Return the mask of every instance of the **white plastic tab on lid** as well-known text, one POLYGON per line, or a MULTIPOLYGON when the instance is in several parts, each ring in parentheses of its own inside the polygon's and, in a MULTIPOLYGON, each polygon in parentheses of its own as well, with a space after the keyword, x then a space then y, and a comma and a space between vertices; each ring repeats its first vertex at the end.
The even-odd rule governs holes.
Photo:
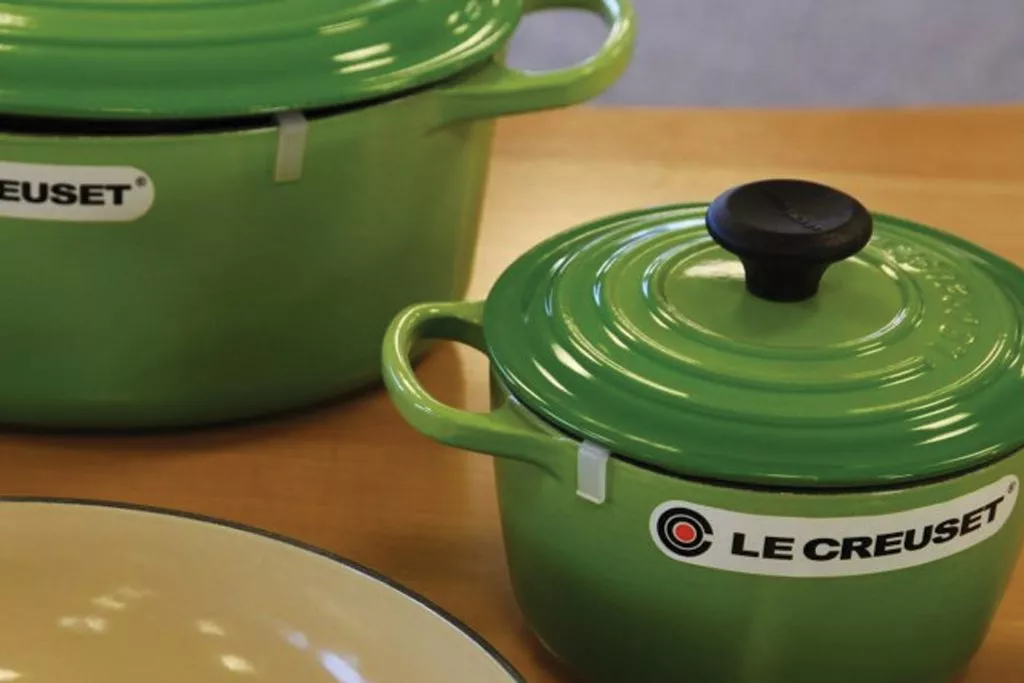
POLYGON ((584 499, 596 504, 602 504, 606 501, 607 487, 607 465, 610 455, 610 451, 595 444, 584 441, 579 444, 577 459, 577 495, 584 499))
POLYGON ((299 180, 302 176, 304 154, 307 140, 308 122, 302 113, 297 111, 291 111, 278 114, 278 142, 275 175, 275 182, 290 182, 299 180))

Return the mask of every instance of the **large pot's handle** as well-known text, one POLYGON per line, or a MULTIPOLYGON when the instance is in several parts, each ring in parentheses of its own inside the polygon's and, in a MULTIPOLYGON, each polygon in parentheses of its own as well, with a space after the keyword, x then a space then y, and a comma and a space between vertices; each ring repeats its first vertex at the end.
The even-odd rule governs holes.
POLYGON ((437 441, 454 447, 521 461, 540 467, 559 479, 559 455, 566 451, 573 452, 576 446, 568 437, 558 437, 530 425, 506 402, 485 413, 470 412, 449 406, 434 398, 423 386, 416 376, 411 360, 412 350, 423 341, 434 339, 460 342, 485 352, 482 324, 483 302, 421 303, 408 307, 393 320, 385 335, 383 349, 383 378, 392 401, 401 415, 418 431, 437 441))
POLYGON ((525 0, 524 13, 556 8, 575 8, 593 12, 601 16, 609 27, 609 35, 598 53, 579 65, 549 72, 531 73, 508 68, 496 61, 477 76, 441 90, 444 101, 443 121, 447 123, 463 120, 493 117, 572 105, 591 99, 605 90, 619 78, 630 62, 635 40, 635 20, 631 0, 525 0))

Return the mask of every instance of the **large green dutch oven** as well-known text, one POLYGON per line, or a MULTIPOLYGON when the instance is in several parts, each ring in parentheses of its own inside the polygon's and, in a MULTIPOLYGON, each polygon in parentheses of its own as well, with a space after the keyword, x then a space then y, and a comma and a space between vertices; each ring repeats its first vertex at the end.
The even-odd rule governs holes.
POLYGON ((327 399, 379 380, 380 339, 394 314, 415 301, 462 297, 474 254, 494 117, 578 103, 599 94, 621 74, 631 54, 635 25, 628 0, 314 0, 149 2, 130 4, 85 0, 78 2, 0 2, 0 377, 0 422, 63 427, 141 427, 186 425, 253 416, 327 399), (599 54, 578 66, 537 75, 504 67, 504 50, 524 11, 573 6, 602 15, 611 31, 599 54))
POLYGON ((421 432, 445 444, 497 455, 496 476, 507 555, 518 603, 541 641, 588 681, 727 683, 940 683, 960 675, 983 640, 1018 557, 1024 522, 1018 500, 1024 457, 1024 274, 1018 267, 948 234, 887 215, 873 215, 852 197, 812 182, 783 180, 752 183, 729 190, 710 205, 672 206, 622 215, 566 232, 530 250, 502 275, 485 303, 429 303, 408 308, 391 325, 384 345, 386 383, 401 414, 421 432), (418 383, 406 356, 414 343, 427 338, 457 340, 488 353, 493 369, 493 413, 475 415, 438 403, 418 383))

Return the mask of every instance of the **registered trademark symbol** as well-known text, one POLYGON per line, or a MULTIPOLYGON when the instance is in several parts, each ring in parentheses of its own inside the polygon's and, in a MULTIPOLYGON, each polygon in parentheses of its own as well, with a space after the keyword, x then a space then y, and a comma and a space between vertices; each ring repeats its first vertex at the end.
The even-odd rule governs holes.
POLYGON ((137 187, 145 187, 147 184, 147 180, 144 176, 140 176, 136 178, 135 183, 137 187))

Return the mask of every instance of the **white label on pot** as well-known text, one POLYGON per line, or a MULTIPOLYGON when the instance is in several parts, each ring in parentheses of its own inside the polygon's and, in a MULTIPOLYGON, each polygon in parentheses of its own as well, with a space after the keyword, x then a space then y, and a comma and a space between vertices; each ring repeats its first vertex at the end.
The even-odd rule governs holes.
POLYGON ((827 577, 872 574, 921 565, 960 553, 995 535, 1009 519, 1017 502, 1019 483, 1017 477, 1010 475, 968 494, 946 502, 890 514, 823 518, 753 515, 681 501, 668 501, 655 508, 650 517, 649 530, 657 547, 671 559, 698 566, 750 574, 796 577, 827 577))
POLYGON ((84 222, 122 222, 136 220, 145 214, 153 204, 155 193, 152 180, 144 172, 132 167, 110 166, 87 166, 32 164, 0 161, 0 217, 38 220, 84 222))

